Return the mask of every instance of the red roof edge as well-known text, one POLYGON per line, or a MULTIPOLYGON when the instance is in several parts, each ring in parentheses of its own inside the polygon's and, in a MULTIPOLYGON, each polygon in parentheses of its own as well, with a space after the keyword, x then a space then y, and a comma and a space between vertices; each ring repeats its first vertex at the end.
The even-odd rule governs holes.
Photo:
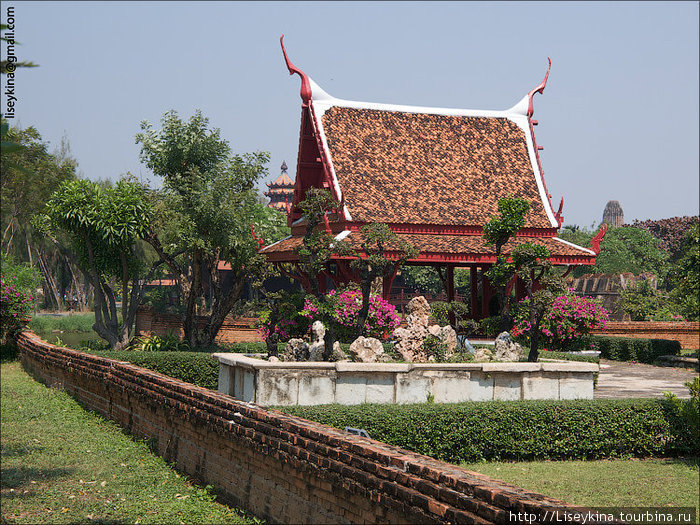
MULTIPOLYGON (((548 190, 544 176, 544 172, 539 152, 543 148, 537 145, 536 139, 534 131, 534 126, 538 125, 538 121, 532 119, 534 112, 533 98, 536 93, 542 94, 546 86, 551 68, 551 60, 548 56, 548 67, 543 80, 540 84, 528 93, 528 105, 527 116, 537 163, 544 188, 549 204, 551 210, 554 210, 551 199, 551 195, 548 190)), ((559 228, 563 223, 563 218, 562 214, 563 204, 563 197, 562 199, 559 208, 555 215, 559 228)))
POLYGON ((300 95, 305 104, 311 100, 311 88, 308 76, 302 71, 291 63, 291 62, 288 58, 283 42, 284 34, 282 34, 280 38, 280 42, 285 61, 290 75, 297 74, 301 77, 301 84, 300 95))

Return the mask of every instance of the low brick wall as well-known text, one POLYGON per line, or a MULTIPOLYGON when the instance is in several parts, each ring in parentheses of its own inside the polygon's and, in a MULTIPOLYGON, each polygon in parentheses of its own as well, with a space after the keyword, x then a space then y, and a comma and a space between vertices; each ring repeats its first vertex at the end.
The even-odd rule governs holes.
POLYGON ((679 341, 683 349, 696 349, 700 348, 700 322, 607 322, 608 330, 603 330, 591 331, 595 335, 637 338, 660 339, 674 340, 679 341))
MULTIPOLYGON (((172 314, 159 313, 149 308, 140 308, 137 313, 135 321, 135 335, 143 335, 154 334, 162 337, 172 333, 184 338, 184 333, 180 316, 172 314)), ((254 342, 263 342, 261 335, 254 326, 258 318, 233 318, 229 316, 225 320, 216 338, 216 342, 223 343, 254 342)), ((199 327, 205 326, 206 321, 204 317, 197 317, 199 327)))
POLYGON ((23 332, 18 341, 23 367, 41 382, 62 387, 84 406, 114 420, 134 436, 156 439, 158 453, 183 472, 204 483, 214 484, 222 490, 224 500, 270 521, 280 523, 529 523, 548 512, 574 509, 562 502, 414 453, 293 416, 269 410, 123 362, 50 345, 31 332, 23 332))

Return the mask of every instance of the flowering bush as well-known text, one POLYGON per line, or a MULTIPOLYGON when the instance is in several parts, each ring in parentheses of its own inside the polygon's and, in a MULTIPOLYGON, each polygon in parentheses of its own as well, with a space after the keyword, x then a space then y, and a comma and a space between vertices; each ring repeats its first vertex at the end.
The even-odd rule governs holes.
POLYGON ((34 298, 31 294, 21 289, 18 284, 16 276, 11 276, 6 279, 5 276, 0 276, 0 318, 2 326, 2 342, 4 343, 7 336, 14 333, 23 327, 32 310, 34 298))
MULTIPOLYGON (((320 319, 324 316, 323 310, 327 310, 327 314, 336 325, 337 331, 336 335, 339 340, 348 342, 354 338, 355 327, 362 304, 362 294, 360 290, 354 289, 349 289, 341 292, 334 290, 327 294, 325 308, 323 308, 313 296, 308 296, 301 314, 311 320, 320 319)), ((367 320, 364 329, 364 335, 384 340, 388 339, 392 331, 399 326, 400 320, 395 307, 377 295, 371 295, 367 320)))
POLYGON ((302 308, 304 298, 303 294, 296 293, 281 292, 274 294, 270 294, 273 298, 273 309, 264 311, 259 315, 258 330, 266 342, 272 334, 277 335, 277 341, 288 341, 290 338, 303 336, 309 329, 309 323, 307 318, 303 316, 299 310, 302 308))
MULTIPOLYGON (((597 301, 589 298, 570 295, 557 296, 549 309, 545 314, 540 325, 541 339, 543 346, 550 350, 560 350, 572 347, 580 343, 584 337, 594 329, 605 329, 610 314, 597 301)), ((510 335, 529 341, 531 332, 533 328, 529 320, 528 311, 529 297, 521 301, 516 309, 513 328, 510 335)))

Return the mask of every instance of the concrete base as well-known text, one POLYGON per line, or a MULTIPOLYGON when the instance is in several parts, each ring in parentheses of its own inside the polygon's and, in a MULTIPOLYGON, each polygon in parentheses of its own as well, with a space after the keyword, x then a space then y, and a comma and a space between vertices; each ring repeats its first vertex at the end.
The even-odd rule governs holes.
POLYGON ((497 400, 546 399, 593 399, 594 374, 600 370, 598 364, 579 362, 504 363, 443 363, 415 364, 324 362, 270 362, 233 353, 218 353, 213 355, 220 361, 218 391, 241 400, 265 406, 278 405, 312 405, 336 403, 351 405, 365 403, 422 403, 430 399, 438 403, 497 400))

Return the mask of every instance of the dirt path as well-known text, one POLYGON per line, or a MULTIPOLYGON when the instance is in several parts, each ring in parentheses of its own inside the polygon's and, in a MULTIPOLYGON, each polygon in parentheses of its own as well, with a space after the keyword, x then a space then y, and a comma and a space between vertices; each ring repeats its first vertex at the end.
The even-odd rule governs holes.
POLYGON ((689 391, 683 384, 696 378, 699 374, 691 369, 668 367, 662 367, 643 364, 613 361, 601 359, 600 363, 601 369, 597 385, 593 397, 597 399, 625 398, 663 397, 663 392, 669 391, 680 397, 689 398, 689 391))

